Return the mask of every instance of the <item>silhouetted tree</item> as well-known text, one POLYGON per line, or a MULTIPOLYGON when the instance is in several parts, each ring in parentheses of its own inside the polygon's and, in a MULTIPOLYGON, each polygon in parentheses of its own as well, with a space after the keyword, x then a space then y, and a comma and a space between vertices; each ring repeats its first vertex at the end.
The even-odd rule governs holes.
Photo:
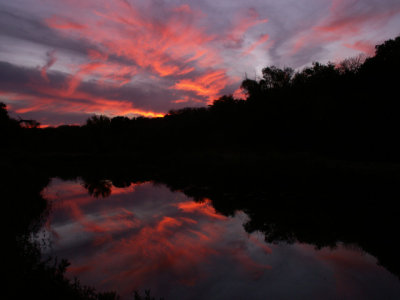
POLYGON ((0 102, 0 126, 1 130, 5 131, 6 130, 11 130, 16 128, 19 127, 18 122, 10 117, 8 113, 6 104, 2 102, 0 102))
POLYGON ((247 100, 251 100, 259 98, 262 94, 262 92, 260 84, 255 80, 249 79, 245 79, 241 84, 240 88, 242 89, 247 97, 247 100))
POLYGON ((7 108, 6 110, 6 105, 4 103, 0 102, 0 122, 2 123, 8 121, 10 119, 8 113, 7 108))
POLYGON ((272 67, 267 67, 262 70, 263 79, 260 82, 262 89, 275 89, 279 88, 280 89, 289 87, 294 71, 294 70, 290 68, 287 68, 281 69, 274 66, 270 66, 272 67))
POLYGON ((102 129, 109 128, 111 123, 111 121, 109 117, 102 115, 97 116, 97 114, 86 120, 86 126, 90 128, 102 129))
POLYGON ((336 67, 341 74, 349 74, 356 75, 367 58, 367 56, 363 54, 360 54, 360 55, 353 57, 345 59, 339 63, 336 67))
POLYGON ((17 122, 24 128, 26 128, 35 129, 40 127, 40 122, 36 121, 37 120, 25 119, 21 119, 17 122))

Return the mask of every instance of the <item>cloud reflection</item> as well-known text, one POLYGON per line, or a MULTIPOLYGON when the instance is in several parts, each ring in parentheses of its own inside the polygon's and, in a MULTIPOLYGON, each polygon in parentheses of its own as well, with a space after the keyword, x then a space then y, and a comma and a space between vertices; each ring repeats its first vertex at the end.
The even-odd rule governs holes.
POLYGON ((180 192, 173 192, 166 187, 148 182, 132 184, 123 188, 112 186, 110 197, 98 198, 89 196, 84 184, 79 181, 62 181, 54 178, 45 192, 45 197, 52 201, 53 213, 46 226, 46 230, 53 240, 52 248, 48 250, 55 255, 68 258, 72 263, 68 276, 78 276, 82 283, 92 285, 101 290, 116 290, 126 297, 135 289, 151 288, 153 294, 175 299, 230 299, 235 298, 246 299, 281 298, 290 299, 299 296, 305 298, 320 298, 329 294, 337 298, 347 297, 362 298, 366 295, 378 295, 373 283, 379 282, 387 287, 396 279, 376 264, 376 259, 357 250, 340 246, 336 249, 317 250, 306 244, 282 245, 269 245, 264 242, 262 234, 248 234, 242 229, 247 217, 239 211, 235 217, 225 217, 216 212, 208 198, 196 203, 180 192), (360 292, 359 286, 369 286, 368 291, 360 292))
POLYGON ((232 222, 241 229, 241 223, 216 213, 209 200, 200 203, 189 200, 182 194, 176 195, 164 187, 156 187, 149 183, 127 188, 113 188, 113 194, 108 198, 94 198, 87 195, 82 185, 75 182, 62 182, 54 179, 52 184, 46 191, 46 196, 55 201, 53 216, 47 227, 56 235, 54 248, 61 253, 67 251, 72 262, 71 275, 77 276, 87 283, 101 283, 101 287, 105 289, 120 287, 124 293, 128 293, 133 289, 146 286, 161 289, 167 283, 193 287, 211 276, 214 269, 223 256, 227 256, 227 262, 242 265, 236 272, 259 277, 271 267, 254 257, 254 252, 265 256, 270 254, 260 242, 253 243, 256 250, 246 247, 247 234, 243 233, 235 238, 237 246, 232 247, 232 222), (70 244, 63 241, 67 236, 70 244))

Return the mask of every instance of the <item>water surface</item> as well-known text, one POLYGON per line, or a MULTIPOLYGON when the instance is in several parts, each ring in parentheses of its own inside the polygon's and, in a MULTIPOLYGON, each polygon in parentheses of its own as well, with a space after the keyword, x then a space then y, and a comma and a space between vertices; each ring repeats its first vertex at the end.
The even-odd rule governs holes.
POLYGON ((232 218, 220 214, 213 208, 211 199, 194 200, 179 191, 171 191, 166 185, 143 182, 117 188, 105 179, 100 186, 89 186, 81 181, 64 181, 54 178, 44 192, 45 198, 52 200, 52 211, 44 232, 52 240, 45 253, 68 259, 71 263, 68 273, 69 277, 78 277, 82 283, 96 287, 100 291, 115 290, 125 298, 129 298, 133 290, 151 289, 152 295, 169 299, 400 299, 400 280, 377 263, 377 259, 354 246, 341 244, 334 248, 315 249, 312 245, 298 243, 267 244, 264 240, 264 235, 258 232, 248 234, 242 226, 248 220, 245 213, 238 210, 232 218))

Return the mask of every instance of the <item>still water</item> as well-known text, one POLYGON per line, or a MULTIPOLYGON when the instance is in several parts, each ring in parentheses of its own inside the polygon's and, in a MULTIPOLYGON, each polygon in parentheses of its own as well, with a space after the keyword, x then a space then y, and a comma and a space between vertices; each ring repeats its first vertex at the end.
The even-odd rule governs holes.
POLYGON ((52 202, 52 212, 42 233, 51 241, 45 250, 46 254, 68 259, 71 263, 67 275, 71 278, 78 277, 83 284, 93 286, 100 291, 116 291, 125 299, 132 299, 133 290, 150 289, 153 296, 167 299, 400 299, 400 280, 377 263, 377 259, 354 246, 340 244, 335 248, 316 249, 311 245, 297 243, 266 244, 263 234, 257 232, 250 234, 242 228, 248 217, 238 210, 233 217, 224 216, 216 212, 209 199, 195 201, 180 192, 174 192, 164 185, 147 182, 133 184, 123 188, 112 186, 111 182, 103 181, 106 191, 92 192, 90 196, 83 182, 53 179, 43 195, 52 202))

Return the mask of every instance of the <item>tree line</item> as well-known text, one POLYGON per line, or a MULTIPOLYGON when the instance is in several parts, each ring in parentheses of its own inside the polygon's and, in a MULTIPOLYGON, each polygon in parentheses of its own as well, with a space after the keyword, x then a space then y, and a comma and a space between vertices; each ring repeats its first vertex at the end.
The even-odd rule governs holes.
POLYGON ((261 79, 244 79, 241 87, 246 96, 245 100, 235 98, 231 95, 222 96, 207 107, 187 108, 172 110, 162 118, 149 118, 141 117, 129 118, 121 116, 111 118, 102 115, 89 118, 83 126, 62 125, 55 128, 39 128, 37 122, 20 122, 9 117, 5 105, 0 104, 0 137, 5 148, 21 151, 43 152, 93 153, 138 152, 155 153, 197 151, 207 149, 228 149, 233 152, 248 149, 284 152, 309 152, 355 159, 397 160, 399 156, 400 144, 397 137, 400 127, 399 117, 400 107, 397 88, 400 66, 400 36, 376 46, 375 56, 366 58, 361 57, 349 58, 337 64, 330 63, 322 64, 317 62, 297 72, 290 68, 267 67, 263 69, 261 79))

